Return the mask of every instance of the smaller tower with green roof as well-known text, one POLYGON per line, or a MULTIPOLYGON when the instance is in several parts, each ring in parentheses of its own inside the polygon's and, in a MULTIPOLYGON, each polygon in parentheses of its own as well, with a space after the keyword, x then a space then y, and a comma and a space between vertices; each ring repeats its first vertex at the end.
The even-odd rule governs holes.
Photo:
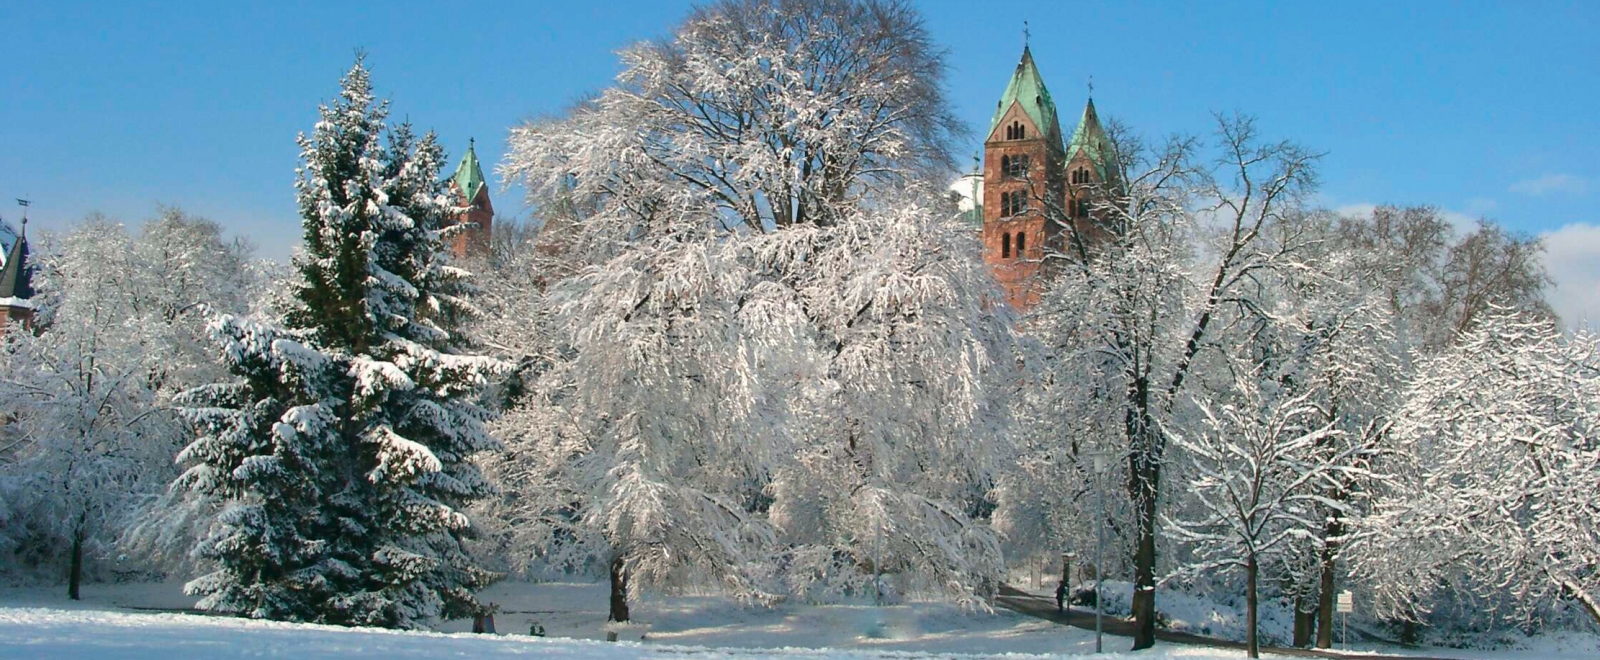
POLYGON ((458 194, 457 203, 470 208, 458 217, 457 223, 471 223, 470 227, 454 236, 450 243, 450 251, 458 259, 487 255, 490 247, 494 212, 484 174, 475 152, 475 140, 469 139, 469 146, 450 181, 451 188, 458 194))
POLYGON ((1111 144, 1100 122, 1091 96, 1087 101, 1081 117, 1066 147, 1067 215, 1076 228, 1087 236, 1100 236, 1104 230, 1093 220, 1096 203, 1119 184, 1119 176, 1111 144))

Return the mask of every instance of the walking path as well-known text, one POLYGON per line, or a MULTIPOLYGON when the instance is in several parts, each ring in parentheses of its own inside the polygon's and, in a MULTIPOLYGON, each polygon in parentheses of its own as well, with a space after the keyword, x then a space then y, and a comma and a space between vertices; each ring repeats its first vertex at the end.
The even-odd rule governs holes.
MULTIPOLYGON (((1065 614, 1058 612, 1053 599, 1019 590, 1003 583, 995 602, 1005 608, 1038 618, 1083 629, 1095 630, 1094 611, 1068 608, 1065 614)), ((1289 656, 1365 660, 1394 660, 1398 657, 1410 660, 1454 660, 1444 657, 1383 655, 1352 653, 1330 650, 1262 646, 1262 652, 1289 656)), ((1182 632, 1157 629, 1154 635, 1161 641, 1191 645, 1244 650, 1246 645, 1240 642, 1182 632)), ((1133 622, 1127 618, 1103 615, 1103 629, 1106 634, 1124 637, 1133 637, 1133 622)))

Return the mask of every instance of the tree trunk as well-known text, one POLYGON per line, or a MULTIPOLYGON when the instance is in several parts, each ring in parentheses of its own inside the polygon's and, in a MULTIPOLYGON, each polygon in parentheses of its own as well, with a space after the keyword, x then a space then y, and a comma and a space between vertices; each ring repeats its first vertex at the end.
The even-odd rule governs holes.
POLYGON ((1140 503, 1140 519, 1138 523, 1138 543, 1135 559, 1135 578, 1132 602, 1132 612, 1134 619, 1134 640, 1132 651, 1150 648, 1154 645, 1155 617, 1155 541, 1154 518, 1155 502, 1153 496, 1149 501, 1140 503))
POLYGON ((1156 527, 1161 459, 1161 447, 1146 413, 1148 409, 1148 390, 1143 381, 1138 381, 1132 394, 1135 402, 1128 421, 1130 439, 1134 440, 1130 458, 1130 476, 1129 487, 1136 514, 1136 547, 1134 559, 1134 590, 1131 606, 1134 623, 1132 650, 1151 648, 1155 641, 1156 527))
POLYGON ((622 556, 620 554, 611 561, 610 570, 610 604, 608 620, 618 622, 629 622, 630 616, 627 601, 627 577, 622 556))
POLYGON ((71 600, 80 600, 80 586, 82 574, 83 552, 83 540, 84 533, 81 526, 73 531, 73 539, 70 558, 68 595, 71 600))
POLYGON ((1336 538, 1340 532, 1337 520, 1330 520, 1327 525, 1322 553, 1320 570, 1319 599, 1317 615, 1316 648, 1331 649, 1333 641, 1333 623, 1336 597, 1334 549, 1331 543, 1326 541, 1327 538, 1336 538))
POLYGON ((1249 658, 1259 658, 1258 621, 1258 597, 1257 590, 1258 566, 1256 557, 1252 554, 1247 561, 1247 653, 1249 658))
POLYGON ((1302 648, 1310 646, 1313 642, 1313 637, 1316 627, 1316 619, 1319 611, 1315 608, 1307 609, 1307 598, 1304 594, 1296 595, 1295 602, 1293 637, 1293 647, 1302 648))

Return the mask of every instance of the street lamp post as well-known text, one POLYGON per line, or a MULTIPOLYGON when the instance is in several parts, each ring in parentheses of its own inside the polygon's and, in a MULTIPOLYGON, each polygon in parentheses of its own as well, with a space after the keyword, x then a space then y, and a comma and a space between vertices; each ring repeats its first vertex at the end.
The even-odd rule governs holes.
POLYGON ((1103 653, 1103 599, 1102 590, 1104 564, 1103 559, 1105 508, 1105 500, 1102 476, 1105 470, 1108 457, 1104 452, 1096 452, 1093 457, 1099 513, 1097 523, 1095 570, 1096 579, 1095 594, 1095 654, 1103 653))

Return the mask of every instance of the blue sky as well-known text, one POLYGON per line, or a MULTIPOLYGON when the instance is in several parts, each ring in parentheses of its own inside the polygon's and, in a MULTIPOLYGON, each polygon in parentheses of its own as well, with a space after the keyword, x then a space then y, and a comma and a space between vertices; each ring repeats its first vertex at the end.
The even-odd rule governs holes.
MULTIPOLYGON (((332 96, 357 47, 366 49, 379 92, 393 100, 396 115, 440 132, 454 159, 475 136, 487 167, 500 160, 507 128, 524 119, 557 113, 579 96, 607 86, 618 70, 614 51, 634 41, 667 34, 691 3, 672 1, 457 3, 389 2, 136 3, 53 0, 0 5, 0 217, 15 221, 14 197, 29 196, 38 228, 64 228, 94 209, 132 223, 152 215, 159 201, 205 215, 256 241, 265 256, 284 257, 299 237, 292 187, 297 152, 293 137, 313 123, 318 102, 332 96)), ((1035 57, 1065 116, 1076 117, 1092 74, 1098 110, 1151 135, 1205 131, 1213 111, 1241 111, 1257 116, 1262 131, 1324 152, 1322 202, 1335 208, 1375 203, 1433 204, 1464 217, 1486 215, 1517 229, 1575 241, 1600 222, 1593 209, 1600 196, 1600 2, 1203 3, 1041 2, 918 1, 933 37, 949 49, 949 97, 974 134, 957 152, 972 153, 1021 50, 1023 19, 1029 20, 1035 57)), ((524 213, 514 190, 495 197, 501 216, 524 213)), ((1599 228, 1590 253, 1600 263, 1599 228)))

